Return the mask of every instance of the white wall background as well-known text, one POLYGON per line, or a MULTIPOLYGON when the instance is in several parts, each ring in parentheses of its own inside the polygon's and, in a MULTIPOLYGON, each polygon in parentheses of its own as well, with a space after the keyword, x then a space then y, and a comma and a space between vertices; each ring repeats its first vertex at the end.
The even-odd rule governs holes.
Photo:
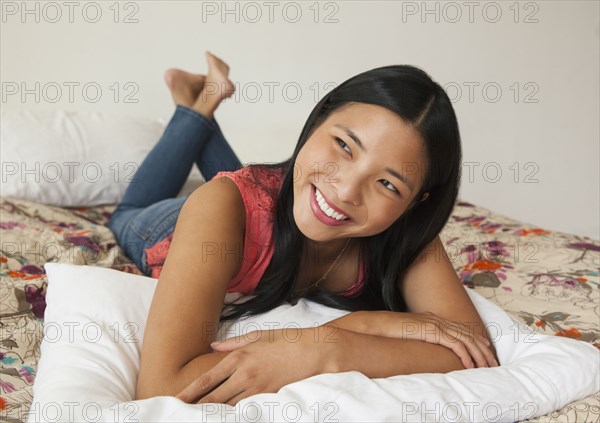
POLYGON ((399 1, 267 2, 207 2, 189 1, 77 2, 36 2, 2 1, 0 76, 2 84, 1 111, 21 109, 46 110, 89 110, 168 119, 175 109, 163 80, 163 71, 172 66, 199 73, 205 73, 204 50, 209 50, 224 58, 231 66, 231 78, 238 83, 236 95, 221 105, 215 116, 242 162, 277 162, 290 156, 308 113, 332 83, 337 84, 362 71, 389 64, 411 64, 422 68, 446 89, 453 101, 461 129, 464 161, 460 198, 541 227, 600 239, 599 111, 600 37, 598 1, 403 2, 399 1), (22 96, 24 87, 31 93, 22 96))

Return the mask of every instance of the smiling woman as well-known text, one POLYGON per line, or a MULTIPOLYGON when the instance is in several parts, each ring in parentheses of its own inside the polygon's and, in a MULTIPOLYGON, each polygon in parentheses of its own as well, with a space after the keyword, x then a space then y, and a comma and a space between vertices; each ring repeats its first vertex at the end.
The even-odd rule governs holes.
POLYGON ((300 231, 310 240, 319 241, 338 240, 341 246, 347 237, 366 237, 378 234, 385 230, 398 219, 414 199, 423 184, 425 172, 410 172, 409 176, 391 169, 426 168, 426 158, 421 137, 415 129, 405 124, 398 115, 380 106, 357 103, 346 105, 330 115, 309 138, 294 162, 302 171, 301 177, 294 180, 294 198, 312 198, 312 186, 316 187, 330 207, 352 219, 341 226, 321 225, 315 222, 315 216, 304 201, 294 202, 294 219, 300 231))
POLYGON ((323 275, 337 258, 349 239, 350 243, 320 289, 307 290, 305 297, 328 306, 349 310, 380 310, 409 311, 399 288, 413 262, 437 237, 447 222, 458 194, 462 153, 457 120, 450 101, 444 90, 421 69, 408 65, 396 65, 373 69, 348 79, 323 97, 308 117, 292 156, 282 163, 253 165, 262 169, 281 169, 284 173, 273 213, 273 230, 274 254, 250 300, 235 306, 233 312, 221 318, 226 319, 267 311, 284 301, 293 301, 297 287, 310 286, 323 275), (352 285, 364 267, 364 288, 349 296, 339 295, 341 289, 352 285))
POLYGON ((130 186, 109 222, 121 243, 145 272, 159 279, 145 329, 136 398, 178 394, 187 401, 234 403, 257 392, 275 392, 286 384, 320 373, 358 370, 372 378, 418 372, 437 372, 497 365, 484 327, 444 253, 441 260, 419 260, 440 246, 438 235, 449 218, 457 197, 460 175, 461 147, 457 121, 448 96, 424 71, 409 65, 387 66, 366 71, 342 83, 320 100, 307 119, 292 156, 282 163, 241 166, 213 118, 215 109, 233 90, 226 64, 209 53, 209 73, 205 77, 171 69, 166 75, 177 109, 162 138, 135 173, 138 184, 130 186), (268 331, 248 345, 209 347, 215 336, 214 328, 221 321, 259 314, 301 297, 352 312, 330 325, 301 329, 305 340, 318 339, 335 324, 339 337, 337 343, 307 341, 291 344, 279 331, 268 331), (229 163, 229 167, 215 175, 201 169, 208 182, 183 201, 174 198, 194 163, 229 163), (222 311, 225 292, 239 292, 253 296, 222 311), (175 327, 165 328, 164 317, 182 315, 175 327), (408 322, 422 328, 410 334, 397 329, 408 322), (435 325, 435 337, 426 336, 425 325, 435 325), (293 371, 290 363, 301 362, 303 366, 293 371))

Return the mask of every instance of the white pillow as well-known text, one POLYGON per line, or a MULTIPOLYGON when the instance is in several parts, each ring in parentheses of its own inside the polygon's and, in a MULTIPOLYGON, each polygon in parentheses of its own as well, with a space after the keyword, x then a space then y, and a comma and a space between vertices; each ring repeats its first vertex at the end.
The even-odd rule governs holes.
MULTIPOLYGON (((48 278, 43 343, 33 390, 34 395, 29 421, 151 421, 156 422, 189 421, 320 421, 325 418, 340 421, 514 421, 547 414, 569 403, 597 392, 597 376, 600 370, 600 352, 589 344, 571 339, 537 334, 515 321, 501 309, 471 289, 465 288, 490 331, 502 366, 455 371, 446 374, 426 373, 371 379, 356 371, 318 375, 283 387, 278 393, 258 394, 240 401, 235 408, 224 404, 188 404, 168 395, 133 402, 145 322, 157 280, 106 268, 47 262, 45 266, 48 278)), ((284 304, 266 313, 222 325, 216 339, 223 339, 260 329, 278 328, 272 322, 303 327, 324 323, 348 313, 302 299, 296 305, 284 304)), ((225 297, 226 303, 241 296, 232 292, 225 297)))
MULTIPOLYGON (((115 204, 121 200, 127 187, 139 166, 163 133, 165 125, 161 120, 95 112, 69 111, 37 111, 22 110, 2 114, 0 124, 2 178, 1 195, 45 204, 64 207, 115 204)), ((187 195, 204 181, 197 167, 193 166, 191 176, 178 195, 187 195)))

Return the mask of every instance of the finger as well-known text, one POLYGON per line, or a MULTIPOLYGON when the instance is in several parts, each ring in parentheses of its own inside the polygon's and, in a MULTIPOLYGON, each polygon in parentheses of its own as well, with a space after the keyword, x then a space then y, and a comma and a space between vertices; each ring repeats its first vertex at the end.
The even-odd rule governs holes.
POLYGON ((479 334, 474 334, 468 331, 465 335, 468 340, 466 343, 471 355, 477 363, 477 367, 493 367, 497 365, 496 361, 490 348, 489 349, 490 343, 486 338, 479 334))
MULTIPOLYGON (((476 363, 478 367, 492 367, 495 362, 492 354, 490 361, 490 356, 491 352, 486 344, 487 340, 478 333, 474 333, 465 326, 458 322, 438 320, 435 324, 438 329, 438 335, 442 336, 435 340, 428 339, 426 334, 425 341, 438 343, 447 347, 454 351, 459 357, 466 368, 474 368, 476 363)), ((436 316, 430 316, 434 321, 436 316)))
POLYGON ((493 342, 489 341, 485 338, 483 338, 486 346, 488 347, 483 350, 485 354, 488 359, 488 363, 490 363, 492 368, 493 367, 498 367, 501 365, 500 364, 496 358, 495 354, 494 356, 493 342))
POLYGON ((443 325, 441 321, 437 322, 430 321, 425 323, 425 325, 433 325, 436 331, 428 329, 424 336, 423 340, 427 342, 439 344, 444 346, 450 349, 460 358, 462 363, 465 368, 474 368, 475 366, 470 354, 463 342, 460 341, 462 333, 456 325, 448 324, 443 325))
POLYGON ((238 402, 253 395, 254 394, 249 394, 248 391, 244 391, 227 401, 227 404, 231 406, 236 406, 238 402))
POLYGON ((262 330, 256 330, 245 334, 229 338, 220 342, 218 341, 211 343, 211 347, 216 350, 221 351, 231 351, 240 348, 253 342, 255 342, 261 339, 263 332, 262 330))
POLYGON ((484 336, 477 332, 473 331, 472 327, 459 322, 447 321, 444 328, 447 331, 452 328, 454 335, 458 337, 457 333, 463 336, 467 339, 472 342, 474 341, 473 337, 475 337, 479 340, 483 342, 486 346, 490 346, 490 342, 484 336))
POLYGON ((181 392, 176 397, 185 402, 191 403, 211 392, 215 388, 228 379, 233 372, 233 368, 228 363, 228 356, 215 365, 215 366, 205 373, 197 378, 181 392))
POLYGON ((492 342, 482 335, 477 332, 476 336, 479 341, 479 344, 484 346, 481 346, 481 350, 486 358, 489 367, 495 367, 500 366, 496 359, 492 350, 493 349, 492 342))
POLYGON ((426 324, 433 324, 436 331, 429 329, 423 334, 421 336, 420 340, 431 343, 439 344, 448 348, 454 352, 461 360, 462 363, 465 368, 474 368, 475 366, 467 349, 464 344, 456 337, 460 337, 460 333, 456 330, 452 330, 452 333, 443 330, 433 322, 426 322, 426 324))
POLYGON ((498 367, 499 365, 492 351, 489 347, 488 347, 481 349, 484 354, 490 367, 498 367))
POLYGON ((469 327, 463 324, 456 322, 448 322, 444 328, 447 332, 451 332, 455 337, 464 342, 466 340, 472 343, 477 339, 482 343, 489 346, 487 339, 480 334, 474 331, 469 327))
POLYGON ((175 397, 187 403, 193 403, 198 397, 203 395, 211 391, 218 383, 214 381, 210 375, 204 374, 196 379, 191 383, 182 391, 175 397))
POLYGON ((241 338, 238 340, 233 338, 222 341, 216 341, 210 344, 211 348, 216 351, 222 351, 220 352, 231 351, 242 347, 252 342, 245 338, 241 338))
POLYGON ((461 341, 455 340, 453 350, 461 359, 463 364, 467 369, 476 367, 471 354, 469 352, 464 343, 460 342, 461 341))
POLYGON ((453 336, 457 338, 458 342, 462 342, 468 351, 472 361, 477 364, 477 367, 493 367, 495 363, 493 357, 493 353, 490 357, 491 352, 489 348, 489 341, 481 335, 473 332, 467 328, 462 326, 458 327, 452 324, 447 327, 448 332, 451 328, 453 336))
POLYGON ((482 340, 474 336, 469 332, 465 333, 463 332, 457 340, 458 342, 463 344, 467 350, 473 362, 479 367, 488 367, 486 359, 482 351, 483 349, 487 349, 482 340))
POLYGON ((445 346, 452 350, 460 359, 466 369, 475 368, 477 362, 477 367, 483 367, 481 364, 481 353, 472 343, 463 341, 464 337, 458 337, 452 336, 448 333, 445 333, 442 337, 442 342, 439 343, 445 346))
POLYGON ((481 341, 475 341, 479 343, 469 343, 467 347, 469 350, 471 355, 475 360, 477 367, 491 367, 492 363, 488 363, 488 361, 484 353, 487 348, 481 341))
POLYGON ((475 367, 474 363, 469 352, 466 347, 464 343, 455 338, 449 340, 445 335, 439 343, 439 344, 444 346, 450 349, 460 358, 463 365, 466 369, 475 367))
POLYGON ((220 404, 225 403, 229 404, 229 400, 235 397, 247 389, 239 384, 241 382, 234 377, 230 377, 223 383, 213 391, 209 394, 201 398, 196 404, 214 403, 218 403, 220 404))

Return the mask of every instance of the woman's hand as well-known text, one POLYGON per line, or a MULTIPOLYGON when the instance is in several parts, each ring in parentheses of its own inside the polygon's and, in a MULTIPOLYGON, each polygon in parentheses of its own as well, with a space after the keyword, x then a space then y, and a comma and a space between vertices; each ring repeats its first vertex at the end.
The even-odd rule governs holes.
POLYGON ((244 335, 228 339, 210 346, 216 351, 231 351, 231 353, 211 369, 199 377, 176 396, 187 403, 225 403, 233 406, 243 399, 259 393, 276 393, 282 386, 328 371, 326 365, 335 359, 336 342, 324 339, 323 330, 319 328, 294 328, 252 331, 244 335))
POLYGON ((481 335, 475 332, 472 327, 461 323, 445 319, 431 312, 415 313, 402 313, 388 312, 388 316, 396 320, 395 324, 391 324, 388 328, 396 327, 401 330, 403 339, 414 339, 442 345, 452 350, 461 360, 465 368, 474 368, 476 363, 478 367, 493 367, 498 365, 489 347, 490 343, 481 335), (397 320, 402 315, 404 321, 399 326, 397 320))
POLYGON ((472 327, 461 323, 445 319, 431 312, 418 313, 404 312, 382 311, 369 311, 363 318, 367 319, 368 333, 374 335, 406 339, 414 339, 442 345, 454 351, 461 360, 465 368, 474 368, 476 363, 478 367, 493 367, 498 365, 490 348, 490 343, 482 336, 474 331, 472 327))

